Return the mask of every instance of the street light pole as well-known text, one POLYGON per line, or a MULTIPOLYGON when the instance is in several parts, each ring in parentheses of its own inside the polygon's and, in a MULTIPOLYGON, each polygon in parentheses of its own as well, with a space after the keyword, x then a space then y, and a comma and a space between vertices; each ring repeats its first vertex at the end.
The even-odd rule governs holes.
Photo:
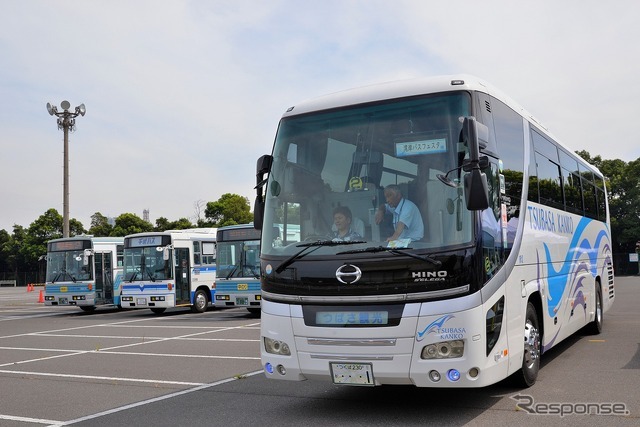
POLYGON ((69 131, 75 131, 75 118, 79 115, 84 116, 86 112, 85 104, 81 104, 75 108, 74 112, 69 112, 70 104, 68 101, 64 100, 61 104, 62 112, 58 112, 57 108, 50 103, 46 104, 47 110, 50 115, 57 117, 58 130, 63 130, 64 138, 64 156, 63 179, 63 237, 69 237, 69 168, 68 137, 69 131))

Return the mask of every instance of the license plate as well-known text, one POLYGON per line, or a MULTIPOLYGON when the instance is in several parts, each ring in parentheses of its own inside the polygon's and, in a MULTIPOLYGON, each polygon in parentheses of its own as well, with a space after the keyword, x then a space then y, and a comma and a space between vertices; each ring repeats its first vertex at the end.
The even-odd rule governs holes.
POLYGON ((63 297, 59 298, 59 304, 68 304, 68 298, 66 297, 63 297))
POLYGON ((368 363, 341 363, 331 362, 330 367, 333 384, 342 384, 353 385, 370 386, 374 386, 374 381, 372 365, 368 363))
POLYGON ((239 305, 244 306, 249 305, 248 302, 248 297, 237 297, 236 300, 236 305, 239 305))
POLYGON ((136 300, 136 304, 139 305, 146 305, 147 303, 146 298, 137 298, 136 300))

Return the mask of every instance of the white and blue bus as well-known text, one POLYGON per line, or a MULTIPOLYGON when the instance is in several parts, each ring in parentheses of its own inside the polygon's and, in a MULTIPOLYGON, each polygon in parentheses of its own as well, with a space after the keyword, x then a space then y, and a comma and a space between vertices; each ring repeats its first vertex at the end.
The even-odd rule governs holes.
POLYGON ((261 297, 260 282, 260 260, 259 256, 261 231, 255 229, 252 223, 251 224, 235 225, 218 228, 217 235, 217 269, 215 303, 216 307, 244 307, 253 314, 259 314, 261 297))
POLYGON ((47 242, 47 255, 46 280, 44 296, 44 305, 57 306, 77 306, 85 311, 93 311, 97 306, 112 307, 120 307, 120 299, 123 263, 123 237, 105 237, 77 236, 75 237, 54 239, 47 242))
POLYGON ((261 358, 267 378, 294 381, 316 379, 354 385, 411 384, 422 387, 482 387, 511 376, 525 387, 535 383, 543 353, 583 327, 598 334, 615 297, 607 192, 603 175, 556 139, 516 103, 478 79, 467 75, 400 81, 341 92, 298 104, 286 110, 279 125, 272 153, 258 159, 254 224, 262 229, 261 252, 262 291, 261 358), (332 238, 333 213, 346 207, 354 237, 344 240, 332 238), (299 230, 298 238, 283 238, 289 229, 299 230))
POLYGON ((123 308, 147 308, 158 314, 163 313, 167 308, 178 307, 190 307, 193 312, 205 312, 213 301, 215 293, 216 263, 216 228, 197 228, 184 230, 139 233, 126 236, 124 240, 124 277, 121 302, 123 308))

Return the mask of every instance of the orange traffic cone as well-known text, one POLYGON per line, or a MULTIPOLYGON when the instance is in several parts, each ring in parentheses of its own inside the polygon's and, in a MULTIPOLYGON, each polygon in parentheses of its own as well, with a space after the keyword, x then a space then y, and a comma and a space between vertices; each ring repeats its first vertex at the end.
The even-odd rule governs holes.
POLYGON ((44 303, 44 297, 43 290, 40 290, 39 295, 38 303, 44 303))
POLYGON ((31 292, 32 291, 31 284, 27 284, 27 292, 31 292))

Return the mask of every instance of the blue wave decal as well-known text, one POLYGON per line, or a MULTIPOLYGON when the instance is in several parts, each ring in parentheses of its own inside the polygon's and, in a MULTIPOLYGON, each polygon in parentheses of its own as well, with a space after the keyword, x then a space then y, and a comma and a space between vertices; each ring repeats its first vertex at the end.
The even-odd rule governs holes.
MULTIPOLYGON (((569 282, 574 283, 579 272, 584 271, 590 272, 593 277, 597 277, 597 258, 601 250, 605 253, 611 252, 606 231, 602 230, 597 234, 593 247, 587 238, 583 237, 586 228, 591 224, 593 220, 588 218, 582 218, 578 224, 572 238, 568 251, 562 264, 557 271, 553 265, 549 247, 546 243, 543 243, 546 259, 547 268, 548 294, 547 300, 548 304, 548 313, 550 317, 555 317, 560 307, 559 307, 569 282), (582 257, 586 255, 589 260, 589 266, 583 261, 578 262, 572 276, 570 275, 572 266, 582 257), (603 239, 607 239, 604 243, 603 239)), ((575 297, 579 289, 583 287, 580 282, 572 291, 572 297, 575 297)), ((584 297, 580 289, 581 300, 584 304, 584 297)))
POLYGON ((417 341, 422 341, 427 334, 434 332, 436 332, 441 329, 445 322, 455 317, 455 316, 449 314, 441 317, 432 322, 431 324, 427 325, 423 331, 417 333, 416 338, 417 341))

